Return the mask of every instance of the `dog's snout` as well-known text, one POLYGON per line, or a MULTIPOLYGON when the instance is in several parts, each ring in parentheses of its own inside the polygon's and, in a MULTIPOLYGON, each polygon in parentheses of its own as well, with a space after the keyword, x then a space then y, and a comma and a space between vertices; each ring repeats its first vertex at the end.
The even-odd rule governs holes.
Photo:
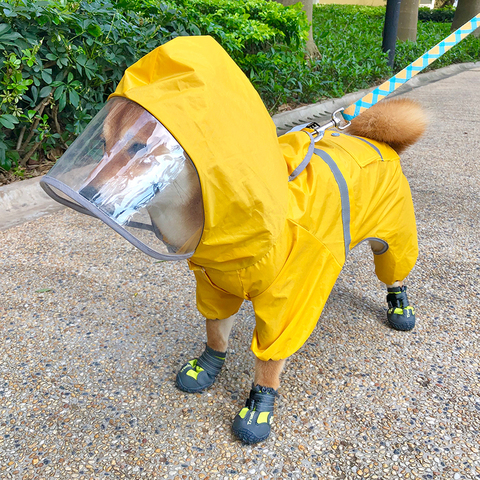
POLYGON ((79 193, 84 197, 90 200, 93 200, 96 195, 98 194, 98 191, 94 186, 88 185, 87 186, 81 189, 79 193))

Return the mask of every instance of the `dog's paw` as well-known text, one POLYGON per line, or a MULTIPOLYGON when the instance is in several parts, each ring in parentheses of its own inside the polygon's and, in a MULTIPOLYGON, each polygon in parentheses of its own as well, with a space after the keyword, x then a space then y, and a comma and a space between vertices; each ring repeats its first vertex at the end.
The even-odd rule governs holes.
POLYGON ((392 308, 387 311, 387 318, 390 325, 395 329, 401 331, 408 331, 412 330, 415 326, 416 319, 415 315, 415 311, 412 306, 408 306, 404 308, 392 308))
POLYGON ((206 346, 205 350, 199 358, 188 361, 179 371, 176 378, 176 386, 183 391, 190 393, 198 393, 210 387, 214 382, 224 363, 226 354, 222 352, 218 352, 206 346))
POLYGON ((176 379, 176 385, 181 390, 190 393, 198 393, 210 387, 215 381, 216 376, 210 374, 197 364, 198 359, 193 359, 186 363, 177 374, 176 379))
POLYGON ((266 440, 270 434, 273 417, 274 404, 277 394, 274 389, 260 386, 254 386, 251 391, 245 407, 236 415, 232 428, 234 433, 239 439, 248 444, 254 444, 266 440))
POLYGON ((232 427, 234 434, 245 443, 250 444, 254 444, 266 440, 270 434, 271 430, 271 425, 273 418, 273 412, 257 412, 244 407, 236 416, 232 427))
POLYGON ((387 312, 387 318, 389 323, 395 330, 406 331, 412 330, 415 326, 416 319, 415 315, 415 311, 413 307, 409 305, 408 297, 406 292, 407 288, 405 285, 401 287, 394 287, 388 288, 387 301, 389 308, 387 312))

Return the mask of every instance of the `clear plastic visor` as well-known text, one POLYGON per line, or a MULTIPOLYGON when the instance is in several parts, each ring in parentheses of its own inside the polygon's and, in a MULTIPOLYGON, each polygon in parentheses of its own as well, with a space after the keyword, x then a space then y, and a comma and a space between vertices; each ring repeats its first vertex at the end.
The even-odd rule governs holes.
POLYGON ((56 200, 86 214, 98 217, 136 246, 149 255, 159 259, 188 258, 193 254, 202 234, 204 218, 200 184, 195 167, 181 146, 161 123, 140 105, 126 99, 113 97, 107 103, 44 178, 41 183, 46 192, 56 200))

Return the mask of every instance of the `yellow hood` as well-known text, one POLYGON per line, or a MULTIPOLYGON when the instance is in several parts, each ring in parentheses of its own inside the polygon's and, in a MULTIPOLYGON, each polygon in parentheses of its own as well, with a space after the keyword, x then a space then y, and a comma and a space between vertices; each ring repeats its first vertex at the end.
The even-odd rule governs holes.
POLYGON ((247 78, 218 43, 210 37, 179 37, 153 51, 127 69, 113 96, 125 97, 141 105, 159 120, 183 147, 194 163, 200 179, 205 213, 204 233, 191 260, 196 264, 205 267, 213 266, 222 271, 244 268, 254 264, 269 251, 283 231, 288 210, 288 170, 277 138, 275 126, 262 101, 247 78))

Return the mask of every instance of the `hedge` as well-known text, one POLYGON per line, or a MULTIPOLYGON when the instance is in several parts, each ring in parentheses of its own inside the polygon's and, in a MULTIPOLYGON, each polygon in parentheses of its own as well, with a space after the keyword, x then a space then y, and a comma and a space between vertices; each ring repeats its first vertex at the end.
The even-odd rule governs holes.
MULTIPOLYGON (((449 34, 452 8, 425 12, 420 8, 417 42, 397 43, 394 70, 390 69, 381 48, 385 8, 342 5, 316 5, 313 14, 314 36, 321 55, 319 59, 306 59, 305 48, 308 31, 306 17, 299 7, 285 7, 272 0, 119 0, 73 2, 64 0, 27 1, 23 0, 0 1, 0 183, 19 176, 41 173, 53 163, 102 106, 121 78, 125 68, 154 48, 179 35, 210 34, 219 41, 250 79, 271 112, 318 101, 326 97, 335 97, 380 83, 409 64, 449 34)), ((471 35, 429 67, 436 68, 454 63, 480 61, 480 39, 471 35)))
POLYGON ((270 62, 272 68, 282 69, 277 51, 283 51, 286 62, 292 69, 305 62, 303 52, 308 27, 304 13, 298 8, 285 8, 279 3, 260 0, 215 2, 204 0, 154 1, 148 0, 92 1, 68 2, 60 0, 33 1, 15 0, 0 3, 0 168, 6 171, 13 169, 20 175, 27 165, 34 165, 56 158, 85 126, 102 106, 121 78, 126 68, 154 48, 177 36, 207 34, 214 36, 253 80, 266 102, 273 105, 290 95, 282 90, 282 99, 276 100, 278 75, 273 75, 271 83, 263 85, 256 79, 255 70, 262 69, 265 62, 270 62))

